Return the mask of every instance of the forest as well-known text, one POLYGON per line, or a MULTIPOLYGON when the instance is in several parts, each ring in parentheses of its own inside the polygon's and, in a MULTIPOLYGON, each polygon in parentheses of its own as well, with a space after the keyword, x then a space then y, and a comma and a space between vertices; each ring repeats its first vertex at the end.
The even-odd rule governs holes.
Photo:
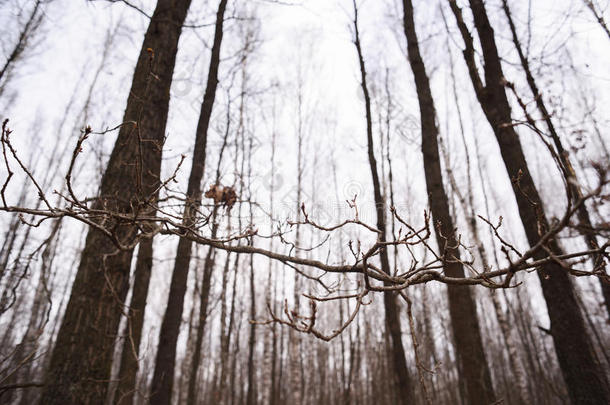
POLYGON ((610 404, 610 217, 610 0, 0 0, 0 404, 188 405, 201 404, 252 405, 445 405, 601 405, 610 404))

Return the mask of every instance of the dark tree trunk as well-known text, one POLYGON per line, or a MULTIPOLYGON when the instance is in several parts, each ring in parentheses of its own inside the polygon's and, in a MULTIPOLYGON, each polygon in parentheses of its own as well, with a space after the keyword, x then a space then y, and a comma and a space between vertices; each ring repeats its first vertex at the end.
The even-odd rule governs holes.
MULTIPOLYGON (((475 24, 481 44, 484 60, 485 86, 479 76, 475 62, 473 40, 462 18, 461 11, 454 0, 449 1, 466 47, 464 55, 470 76, 478 99, 499 143, 500 151, 512 184, 519 211, 527 238, 532 247, 540 240, 539 228, 548 229, 548 222, 545 216, 542 202, 529 171, 517 133, 512 125, 511 111, 504 85, 505 81, 494 37, 494 32, 491 26, 482 0, 470 0, 475 24)), ((575 292, 566 270, 556 263, 552 262, 542 267, 538 273, 550 320, 550 329, 559 362, 571 400, 575 404, 591 404, 610 403, 610 389, 601 365, 597 359, 575 296, 575 292)), ((562 251, 555 239, 548 243, 548 248, 554 255, 561 255, 562 251)), ((540 259, 546 257, 546 252, 541 249, 536 253, 535 258, 540 259)))
POLYGON ((200 299, 199 306, 200 310, 194 349, 188 381, 187 396, 187 405, 195 405, 197 398, 197 372, 199 368, 201 357, 201 349, 203 341, 203 336, 207 320, 209 297, 211 282, 211 278, 214 266, 214 249, 210 248, 207 254, 204 262, 203 275, 200 291, 200 299))
POLYGON ((140 242, 139 246, 134 278, 132 295, 129 309, 129 313, 125 329, 126 331, 120 360, 119 379, 117 390, 115 394, 114 403, 118 405, 131 405, 134 401, 134 395, 136 391, 136 378, 139 366, 139 349, 141 341, 143 323, 153 261, 153 239, 149 238, 140 242))
MULTIPOLYGON (((197 328, 195 345, 191 360, 190 370, 188 378, 187 399, 187 405, 193 405, 197 403, 198 399, 198 372, 201 361, 201 355, 203 336, 207 323, 208 308, 212 274, 215 266, 215 248, 210 248, 207 254, 204 262, 203 277, 200 289, 200 305, 199 319, 197 328)), ((228 144, 229 136, 231 132, 231 117, 230 100, 229 102, 226 114, 226 127, 222 145, 220 149, 216 170, 215 183, 219 184, 221 173, 221 167, 225 150, 228 144)), ((217 221, 217 217, 220 208, 216 205, 212 211, 211 220, 212 225, 211 236, 212 240, 216 238, 219 225, 217 221)))
MULTIPOLYGON (((509 7, 507 0, 503 0, 503 8, 509 24, 513 42, 518 53, 521 65, 524 71, 528 85, 536 103, 536 105, 548 129, 556 149, 557 155, 561 169, 570 193, 569 197, 574 203, 583 196, 582 191, 577 181, 576 173, 573 166, 567 150, 563 146, 561 139, 555 128, 552 117, 547 108, 544 100, 529 66, 529 62, 523 51, 509 7)), ((585 204, 580 204, 577 211, 577 217, 580 223, 578 229, 585 239, 587 244, 591 250, 597 250, 600 246, 594 232, 588 209, 585 204)), ((610 282, 601 277, 599 277, 600 285, 604 299, 608 318, 610 321, 610 282)), ((593 258, 593 265, 603 273, 605 266, 603 255, 599 254, 593 258)), ((529 117, 530 125, 537 125, 529 117)))
MULTIPOLYGON (((112 356, 124 299, 127 291, 130 267, 133 249, 118 251, 115 245, 101 232, 90 228, 64 317, 51 358, 41 399, 42 404, 104 403, 110 375, 112 356)), ((146 33, 134 74, 122 126, 101 183, 99 197, 94 208, 105 208, 135 215, 135 211, 149 213, 150 203, 159 184, 161 157, 170 97, 169 93, 181 29, 191 0, 159 0, 146 33)), ((136 227, 105 222, 105 226, 115 228, 119 241, 130 244, 136 234, 136 227)))
MULTIPOLYGON (((171 401, 174 374, 176 347, 182 315, 191 254, 192 242, 185 238, 180 238, 178 246, 170 288, 168 302, 161 327, 151 394, 151 404, 160 405, 169 405, 171 401)), ((187 228, 194 223, 201 196, 201 183, 204 170, 206 151, 207 135, 218 83, 218 72, 220 61, 220 51, 223 34, 223 23, 227 0, 221 0, 217 11, 215 32, 206 87, 197 128, 193 161, 187 189, 187 196, 183 217, 183 223, 187 228)))
POLYGON ((220 330, 219 339, 220 355, 217 367, 215 368, 217 381, 213 395, 213 399, 218 403, 228 402, 229 398, 227 394, 227 385, 229 364, 229 350, 231 335, 232 324, 233 320, 231 318, 227 319, 227 302, 228 290, 227 286, 229 274, 230 260, 230 251, 226 257, 222 274, 220 304, 221 302, 220 317, 220 330))
MULTIPOLYGON (((439 249, 448 246, 445 252, 449 260, 444 260, 443 268, 447 276, 456 277, 464 277, 464 271, 460 261, 459 250, 451 247, 457 246, 453 222, 449 209, 448 199, 443 186, 438 144, 438 129, 436 125, 436 114, 428 77, 420 52, 414 22, 412 0, 403 0, 403 27, 407 42, 409 62, 413 73, 419 102, 422 137, 422 147, 425 176, 428 193, 428 199, 434 221, 439 249)), ((468 286, 448 285, 449 307, 457 357, 460 383, 465 387, 466 401, 471 404, 489 404, 494 402, 495 398, 490 372, 485 357, 475 302, 468 286)))
MULTIPOLYGON (((394 384, 399 403, 406 405, 413 402, 412 386, 409 378, 402 338, 401 325, 398 306, 394 291, 384 292, 385 324, 390 337, 391 355, 392 359, 394 384)), ((385 206, 381 190, 380 182, 374 150, 372 116, 370 95, 367 85, 366 70, 359 37, 358 24, 358 11, 354 0, 354 29, 355 33, 354 42, 358 56, 361 78, 361 85, 364 95, 366 115, 368 156, 373 183, 377 220, 377 228, 382 232, 379 236, 379 242, 386 242, 385 206)), ((380 253, 381 269, 387 274, 391 273, 387 249, 381 249, 380 253)))

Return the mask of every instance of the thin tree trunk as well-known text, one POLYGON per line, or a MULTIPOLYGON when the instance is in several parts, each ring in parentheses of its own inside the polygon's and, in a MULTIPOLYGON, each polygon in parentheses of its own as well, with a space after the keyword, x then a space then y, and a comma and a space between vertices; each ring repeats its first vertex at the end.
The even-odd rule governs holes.
POLYGON ((187 336, 187 344, 185 356, 180 368, 180 380, 178 386, 178 404, 181 404, 185 402, 187 393, 187 389, 191 376, 190 372, 193 359, 194 348, 196 337, 196 330, 198 315, 196 302, 198 301, 196 297, 200 296, 199 285, 199 275, 200 273, 196 268, 194 280, 195 286, 192 293, 191 299, 192 305, 189 317, 187 336))
MULTIPOLYGON (((300 247, 301 241, 301 204, 303 184, 303 175, 304 171, 303 162, 303 143, 305 135, 304 130, 304 119, 303 115, 304 99, 304 82, 302 68, 302 62, 300 59, 297 68, 297 135, 297 160, 296 199, 294 209, 296 215, 295 236, 295 246, 300 247)), ((303 405, 302 363, 302 342, 300 334, 291 328, 288 331, 289 371, 292 402, 296 405, 303 405)), ((298 313, 300 305, 300 297, 302 284, 298 273, 294 272, 293 294, 294 304, 294 310, 298 313)))
MULTIPOLYGON (((201 354, 203 334, 206 326, 207 320, 210 290, 211 286, 211 278, 215 264, 215 257, 216 253, 214 249, 210 248, 207 254, 204 262, 203 277, 201 285, 199 321, 198 326, 194 352, 192 358, 187 395, 187 405, 193 405, 197 403, 198 393, 198 372, 201 360, 201 354)), ((221 166, 225 150, 228 144, 229 136, 231 132, 231 110, 230 97, 228 97, 229 101, 226 113, 226 125, 223 140, 219 153, 215 176, 215 183, 219 184, 221 173, 221 166)), ((211 219, 212 225, 211 238, 216 238, 219 226, 217 219, 220 207, 215 205, 213 209, 211 219)))
MULTIPOLYGON (((279 328, 280 332, 279 345, 279 356, 278 373, 276 398, 274 400, 276 404, 282 404, 282 401, 286 399, 285 388, 285 384, 283 384, 285 371, 285 357, 286 357, 284 353, 286 348, 285 341, 285 328, 279 328)), ((282 272, 282 280, 281 284, 282 288, 282 292, 281 297, 285 296, 286 292, 285 290, 286 280, 285 276, 286 272, 282 272)))
MULTIPOLYGON (((391 356, 394 372, 392 376, 397 394, 397 402, 405 405, 412 402, 413 395, 411 383, 409 378, 402 338, 401 325, 398 306, 394 292, 383 292, 385 313, 385 324, 390 338, 391 356)), ((361 87, 364 95, 366 116, 367 140, 368 157, 372 178, 377 219, 377 228, 380 232, 378 239, 381 243, 386 241, 385 205, 381 190, 380 182, 374 148, 371 101, 366 78, 366 70, 360 41, 358 23, 358 10, 355 0, 353 1, 354 17, 353 25, 354 31, 354 44, 357 50, 361 80, 361 87)), ((391 274, 389 259, 387 249, 382 249, 380 253, 381 269, 387 274, 391 274)))
MULTIPOLYGON (((156 405, 169 405, 171 401, 174 375, 176 348, 182 316, 185 293, 191 256, 192 242, 185 238, 180 238, 178 245, 172 276, 168 301, 161 327, 152 385, 151 404, 156 405)), ((221 47, 223 35, 224 12, 227 4, 227 0, 220 0, 216 17, 215 33, 208 74, 207 83, 196 132, 195 147, 193 154, 191 173, 189 179, 185 206, 183 216, 183 223, 187 228, 193 225, 196 220, 197 210, 200 204, 201 192, 201 182, 205 166, 207 135, 217 89, 221 47)))
MULTIPOLYGON (((270 371, 268 393, 266 393, 269 405, 277 405, 277 362, 278 355, 277 334, 277 326, 275 322, 270 326, 271 340, 270 371)), ((269 208, 270 212, 274 212, 275 171, 276 144, 277 134, 276 100, 275 96, 273 102, 272 119, 271 164, 269 190, 269 197, 270 201, 269 208)), ((276 310, 277 282, 272 276, 275 262, 271 259, 269 259, 267 294, 267 304, 275 312, 276 310)), ((273 239, 270 239, 269 244, 270 251, 273 251, 273 239)), ((270 230, 273 231, 273 223, 270 230)))
POLYGON ((214 395, 214 400, 218 403, 222 403, 227 398, 226 394, 227 380, 227 374, 229 358, 229 353, 231 332, 233 320, 229 317, 227 326, 227 308, 226 299, 228 290, 227 286, 229 274, 230 260, 231 256, 229 251, 225 260, 221 285, 221 298, 220 330, 221 332, 219 337, 220 357, 220 363, 217 369, 221 369, 218 375, 218 381, 214 395))
MULTIPOLYGON (((255 277, 253 255, 250 255, 249 266, 250 300, 250 315, 248 345, 247 381, 246 405, 254 405, 257 399, 255 383, 255 365, 254 361, 256 341, 256 326, 255 322, 256 314, 256 298, 255 277)), ((251 136, 249 140, 248 163, 248 191, 251 200, 252 198, 251 184, 252 180, 252 139, 251 136)), ((250 224, 254 224, 253 211, 250 205, 250 224)), ((248 241, 252 246, 252 238, 248 241)), ((237 278, 237 271, 235 276, 237 278)))
POLYGON ((126 331, 120 360, 119 381, 115 396, 114 403, 118 405, 132 405, 136 388, 136 378, 139 367, 139 351, 141 340, 147 298, 153 261, 153 238, 145 238, 139 245, 134 278, 132 295, 125 329, 126 331))
MULTIPOLYGON (((211 284, 211 279, 215 264, 215 249, 209 248, 204 261, 203 276, 200 288, 199 318, 195 343, 195 348, 192 357, 190 371, 188 378, 187 401, 187 405, 193 405, 197 403, 198 393, 198 372, 201 361, 201 352, 204 332, 207 321, 209 299, 211 284)), ((215 238, 217 234, 218 224, 216 223, 217 209, 215 206, 212 216, 212 221, 213 225, 211 237, 215 238)))

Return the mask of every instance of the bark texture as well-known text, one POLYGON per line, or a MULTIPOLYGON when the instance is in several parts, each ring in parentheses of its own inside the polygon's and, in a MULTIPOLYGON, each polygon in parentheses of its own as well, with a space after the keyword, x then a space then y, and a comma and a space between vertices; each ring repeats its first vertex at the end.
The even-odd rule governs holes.
MULTIPOLYGON (((123 304, 126 295, 133 249, 118 251, 115 245, 102 233, 92 228, 88 233, 71 294, 52 354, 40 404, 104 403, 111 366, 113 349, 123 304)), ((101 183, 99 197, 93 206, 98 209, 109 209, 131 214, 148 213, 158 185, 170 94, 169 93, 181 29, 191 0, 159 0, 146 33, 135 70, 122 125, 101 183)), ((115 226, 121 242, 130 243, 136 234, 136 227, 130 224, 115 224, 109 219, 98 219, 107 227, 115 226)))

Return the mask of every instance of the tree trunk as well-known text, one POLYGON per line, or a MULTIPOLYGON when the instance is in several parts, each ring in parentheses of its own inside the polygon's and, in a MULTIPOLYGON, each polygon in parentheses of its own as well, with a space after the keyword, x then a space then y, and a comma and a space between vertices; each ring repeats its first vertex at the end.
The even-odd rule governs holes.
MULTIPOLYGON (((265 367, 265 374, 264 382, 269 385, 263 394, 263 404, 276 405, 278 388, 276 384, 277 376, 277 359, 278 355, 277 338, 277 324, 274 322, 267 330, 266 336, 271 335, 270 353, 268 356, 269 367, 265 367)), ((270 166, 269 201, 269 211, 274 213, 274 199, 276 168, 275 164, 276 158, 276 142, 277 136, 276 119, 276 100, 274 95, 272 111, 272 125, 270 166)), ((274 311, 276 311, 277 281, 272 277, 275 263, 272 259, 269 259, 268 267, 266 297, 267 305, 274 311)), ((273 250, 273 239, 269 239, 269 250, 273 250)))
MULTIPOLYGON (((130 267, 133 249, 118 251, 115 245, 101 232, 90 228, 64 317, 51 358, 41 399, 43 404, 90 403, 103 403, 106 395, 114 345, 124 300, 127 292, 130 267)), ((132 215, 149 209, 150 201, 159 185, 161 157, 168 111, 169 93, 182 26, 191 0, 159 0, 146 33, 134 74, 123 122, 100 187, 100 197, 93 207, 100 209, 109 209, 132 215)), ((105 227, 115 227, 118 239, 124 243, 131 243, 138 229, 134 226, 105 223, 105 227)))
POLYGON ((228 290, 227 286, 228 280, 231 254, 228 252, 226 257, 222 275, 220 300, 221 304, 220 317, 220 328, 219 341, 220 353, 219 364, 215 371, 219 371, 217 374, 218 381, 216 385, 216 391, 214 394, 214 401, 221 404, 227 398, 227 377, 229 366, 229 351, 233 319, 229 316, 227 320, 227 302, 228 290))
POLYGON ((129 405, 133 404, 136 387, 136 378, 139 366, 139 351, 141 340, 143 323, 153 261, 153 238, 148 238, 139 243, 132 294, 127 321, 125 328, 126 331, 120 360, 119 381, 115 395, 114 403, 118 405, 129 405))
MULTIPOLYGON (((438 144, 438 129, 436 125, 436 114, 428 77, 420 52, 414 22, 412 0, 403 0, 403 9, 404 13, 403 26, 407 42, 409 60, 414 77, 419 104, 422 136, 422 147, 425 176, 430 206, 435 225, 437 243, 440 249, 447 247, 444 252, 448 259, 443 261, 443 267, 446 275, 453 277, 464 277, 464 271, 459 258, 453 222, 449 209, 448 199, 443 186, 438 144)), ((495 398, 490 372, 485 357, 475 302, 468 286, 447 285, 449 307, 457 357, 460 383, 465 387, 466 401, 472 404, 491 404, 495 398)))
POLYGON ((215 257, 214 256, 214 249, 210 248, 205 259, 203 271, 203 277, 200 290, 199 315, 194 351, 192 356, 190 372, 188 378, 187 401, 187 405, 192 405, 196 403, 197 399, 197 393, 198 373, 201 356, 201 349, 205 327, 207 322, 209 295, 211 283, 211 278, 214 266, 215 257))
MULTIPOLYGON (((503 0, 503 8, 509 24, 513 42, 518 53, 521 65, 524 71, 529 86, 539 111, 548 129, 556 149, 557 155, 561 169, 569 191, 569 197, 574 204, 583 196, 576 174, 567 150, 563 146, 552 119, 529 66, 529 62, 522 49, 508 4, 507 0, 503 0)), ((598 250, 600 245, 595 235, 587 206, 583 203, 577 208, 577 217, 580 223, 578 229, 585 239, 588 246, 591 250, 598 250)), ((610 320, 610 283, 601 276, 599 280, 605 304, 608 319, 610 320)), ((604 259, 602 255, 598 254, 593 257, 593 266, 606 276, 604 259)), ((536 126, 535 122, 528 118, 530 125, 536 126)))
MULTIPOLYGON (((250 255, 249 266, 250 314, 248 345, 247 380, 246 405, 254 405, 257 401, 257 390, 255 386, 255 358, 256 336, 256 299, 255 276, 253 255, 250 255)), ((251 184, 252 182, 252 139, 251 136, 249 140, 248 161, 248 190, 249 196, 252 196, 251 184)), ((253 211, 250 205, 250 224, 254 224, 253 211)), ((252 240, 250 239, 248 244, 252 245, 252 240)), ((237 279, 237 271, 235 276, 237 279)), ((235 297, 235 288, 234 295, 235 297)))
MULTIPOLYGON (((398 400, 400 404, 406 405, 412 402, 413 394, 408 372, 403 344, 399 310, 394 291, 383 292, 385 313, 385 323, 390 339, 394 384, 398 400)), ((373 131, 370 94, 368 90, 366 78, 366 70, 360 42, 358 27, 358 11, 354 0, 354 42, 358 56, 361 79, 361 86, 363 91, 365 103, 367 130, 367 142, 368 156, 374 191, 374 198, 376 206, 377 228, 381 232, 378 238, 381 243, 386 241, 385 206, 381 191, 380 180, 375 155, 373 139, 373 131)), ((391 273, 387 249, 380 249, 381 269, 387 274, 391 273)))
MULTIPOLYGON (((180 238, 178 246, 170 288, 169 298, 161 327, 159 342, 152 384, 151 404, 160 405, 169 405, 171 401, 174 373, 176 349, 183 309, 189 267, 191 256, 192 242, 185 238, 180 238)), ((223 33, 224 14, 228 0, 220 0, 217 13, 214 39, 206 87, 197 128, 192 167, 189 179, 185 207, 183 217, 183 225, 189 227, 195 222, 197 209, 200 205, 201 191, 201 182, 203 175, 205 163, 207 135, 218 84, 218 72, 220 61, 220 51, 223 33)))
MULTIPOLYGON (((464 56, 475 92, 485 114, 496 136, 506 169, 510 177, 522 222, 530 245, 534 246, 540 238, 539 228, 549 229, 542 202, 529 171, 517 133, 512 125, 511 110, 504 87, 505 82, 493 32, 482 0, 470 0, 475 24, 480 40, 484 59, 485 85, 481 81, 475 64, 473 42, 455 0, 450 0, 450 4, 466 46, 464 56)), ((540 268, 538 273, 550 320, 550 328, 559 362, 571 401, 575 404, 597 404, 610 402, 610 389, 602 368, 594 353, 593 346, 587 333, 583 317, 578 307, 573 286, 566 270, 554 261, 540 268)), ((555 255, 561 255, 562 251, 555 239, 548 243, 548 249, 555 255)), ((535 255, 535 259, 545 258, 547 254, 544 250, 539 250, 535 255)))

